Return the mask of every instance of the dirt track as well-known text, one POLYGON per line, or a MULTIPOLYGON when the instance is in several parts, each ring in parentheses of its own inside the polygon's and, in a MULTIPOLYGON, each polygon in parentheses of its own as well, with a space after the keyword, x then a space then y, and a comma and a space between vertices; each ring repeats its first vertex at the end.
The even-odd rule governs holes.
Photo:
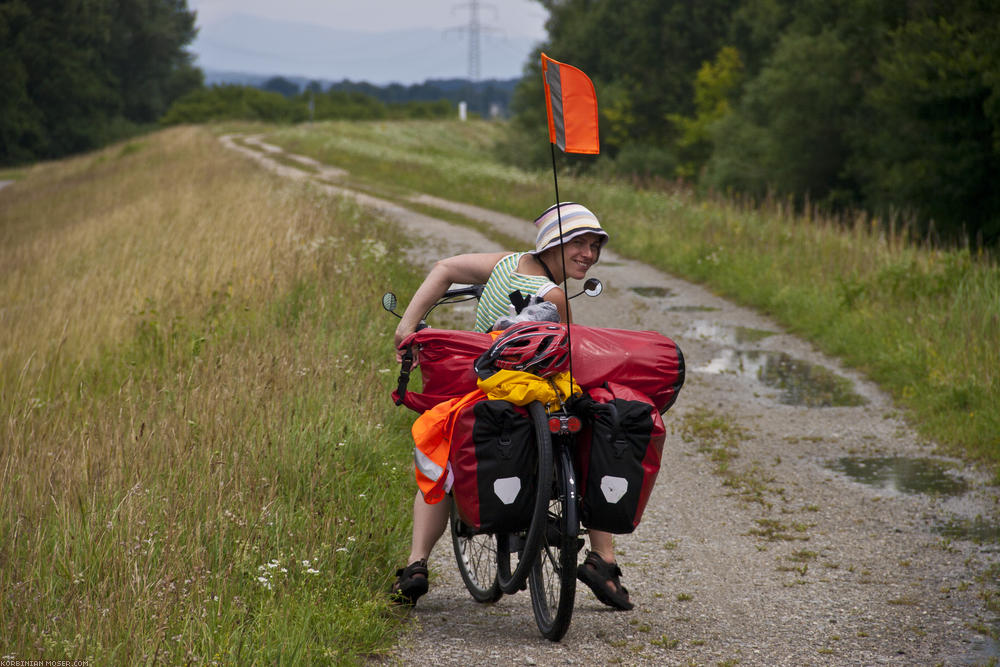
MULTIPOLYGON (((606 252, 593 272, 607 287, 601 298, 574 300, 574 318, 582 324, 661 331, 678 341, 687 359, 688 379, 677 403, 665 416, 668 434, 660 477, 639 529, 617 540, 618 558, 637 609, 628 613, 612 613, 583 588, 578 589, 572 626, 561 644, 544 641, 535 628, 527 593, 505 598, 495 605, 477 605, 464 590, 447 538, 441 541, 431 556, 432 588, 411 614, 411 627, 385 664, 535 664, 946 665, 989 664, 1000 646, 979 631, 998 628, 996 615, 988 610, 982 596, 998 585, 982 577, 998 560, 995 545, 944 537, 941 528, 982 517, 995 526, 997 497, 976 472, 955 461, 933 457, 949 469, 933 479, 916 475, 937 470, 923 458, 934 454, 897 415, 891 403, 877 388, 759 315, 721 299, 700 287, 606 252), (847 380, 867 403, 856 407, 812 407, 790 404, 782 389, 761 383, 758 366, 766 377, 778 368, 779 353, 829 369, 847 380), (727 472, 720 471, 709 441, 683 439, 681 425, 707 410, 739 427, 727 472), (893 463, 897 481, 859 482, 865 472, 872 477, 893 463), (909 491, 908 482, 941 487, 947 493, 929 494, 909 491), (949 487, 957 478, 969 485, 963 494, 949 487)), ((425 265, 448 253, 501 249, 480 234, 335 185, 340 169, 312 174, 268 159, 278 148, 247 149, 224 137, 223 143, 290 177, 320 179, 332 193, 353 196, 396 221, 418 240, 413 258, 425 265)), ((531 223, 477 208, 422 196, 419 201, 493 224, 531 244, 531 223)))

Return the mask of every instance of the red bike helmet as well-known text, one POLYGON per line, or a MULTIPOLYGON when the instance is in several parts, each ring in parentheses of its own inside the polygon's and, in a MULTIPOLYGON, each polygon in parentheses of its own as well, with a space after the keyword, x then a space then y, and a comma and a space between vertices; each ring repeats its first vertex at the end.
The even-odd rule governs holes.
POLYGON ((547 322, 523 322, 509 328, 495 340, 493 344, 475 363, 475 368, 480 377, 487 377, 497 370, 511 370, 528 372, 544 378, 550 377, 569 368, 569 344, 567 330, 564 325, 547 322))

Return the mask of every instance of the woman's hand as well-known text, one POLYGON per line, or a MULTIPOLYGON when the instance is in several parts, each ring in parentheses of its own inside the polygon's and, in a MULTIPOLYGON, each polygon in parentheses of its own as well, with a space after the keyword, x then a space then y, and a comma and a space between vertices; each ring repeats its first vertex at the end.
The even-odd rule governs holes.
MULTIPOLYGON (((407 326, 401 321, 396 330, 394 339, 395 343, 395 358, 397 363, 401 363, 403 352, 400 348, 401 343, 414 331, 411 327, 407 326)), ((413 348, 414 365, 416 365, 416 349, 413 348)))

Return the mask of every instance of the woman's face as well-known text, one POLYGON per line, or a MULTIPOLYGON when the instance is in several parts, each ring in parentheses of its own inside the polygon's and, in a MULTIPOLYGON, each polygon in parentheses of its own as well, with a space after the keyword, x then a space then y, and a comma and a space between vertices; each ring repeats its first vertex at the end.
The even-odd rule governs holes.
MULTIPOLYGON (((567 275, 571 278, 578 279, 583 279, 592 265, 598 261, 600 255, 602 236, 592 233, 588 233, 576 237, 563 244, 563 248, 567 275)), ((551 251, 558 262, 558 248, 553 248, 551 251)), ((557 264, 560 268, 562 264, 557 264)))

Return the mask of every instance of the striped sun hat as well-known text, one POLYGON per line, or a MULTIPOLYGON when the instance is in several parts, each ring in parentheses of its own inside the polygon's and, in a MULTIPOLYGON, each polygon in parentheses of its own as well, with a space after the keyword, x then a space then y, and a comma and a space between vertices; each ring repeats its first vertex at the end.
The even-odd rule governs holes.
POLYGON ((534 221, 537 230, 535 255, 560 244, 559 231, 559 222, 561 216, 562 234, 562 244, 585 233, 594 233, 602 236, 601 247, 607 242, 609 235, 605 232, 596 216, 588 208, 573 202, 565 202, 551 206, 534 221))

